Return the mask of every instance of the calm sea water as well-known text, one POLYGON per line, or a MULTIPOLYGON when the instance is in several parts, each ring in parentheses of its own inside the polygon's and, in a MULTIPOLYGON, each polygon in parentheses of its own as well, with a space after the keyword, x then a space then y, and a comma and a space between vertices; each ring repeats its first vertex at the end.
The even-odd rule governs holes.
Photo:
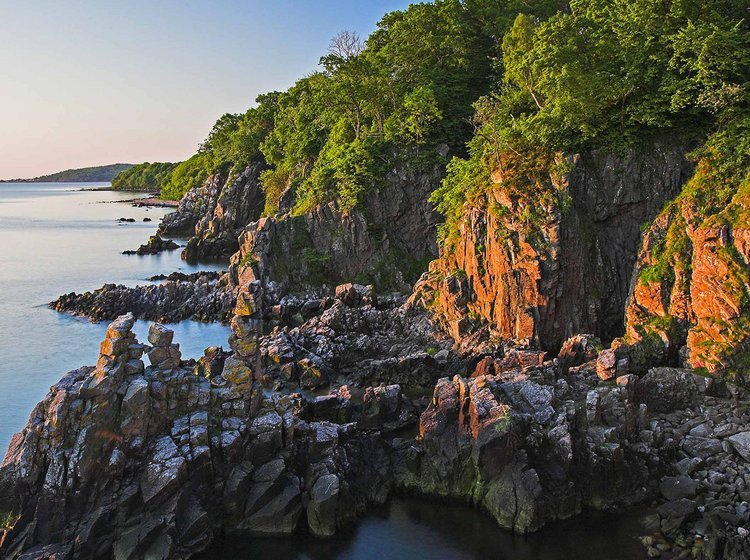
POLYGON ((642 560, 645 556, 645 550, 635 537, 640 531, 637 512, 626 516, 594 512, 587 512, 575 518, 555 523, 538 533, 523 537, 502 530, 487 516, 464 504, 451 504, 411 498, 399 499, 391 500, 388 506, 368 514, 353 527, 331 539, 321 540, 310 537, 287 538, 235 539, 217 543, 197 560, 233 559, 239 560, 269 559, 302 560, 573 560, 642 560))
MULTIPOLYGON (((154 256, 128 256, 120 254, 123 250, 136 248, 155 232, 160 218, 170 210, 158 208, 136 208, 120 201, 134 198, 135 194, 106 191, 80 190, 109 184, 41 183, 0 183, 0 457, 4 455, 11 436, 23 427, 33 407, 66 371, 96 362, 99 345, 106 329, 106 323, 99 324, 50 310, 46 304, 66 292, 93 290, 108 282, 136 285, 156 274, 179 270, 187 272, 203 269, 222 269, 218 264, 190 266, 180 260, 178 250, 154 256), (136 223, 117 223, 119 217, 136 218, 136 223), (152 222, 142 222, 143 217, 150 217, 152 222)), ((180 343, 184 357, 198 357, 208 345, 226 345, 227 327, 185 321, 174 326, 176 342, 180 343)), ((139 322, 135 329, 140 339, 144 341, 148 324, 139 322)))
MULTIPOLYGON (((95 362, 107 323, 97 324, 50 310, 46 304, 64 292, 96 289, 108 281, 135 285, 158 273, 222 268, 217 265, 190 266, 179 260, 179 251, 144 257, 120 255, 123 250, 136 248, 154 233, 159 219, 168 210, 136 208, 118 201, 133 198, 134 194, 105 191, 80 191, 81 184, 0 184, 0 456, 4 454, 12 434, 22 428, 31 410, 65 371, 95 362), (119 217, 135 217, 136 223, 118 224, 119 217), (143 223, 143 217, 150 217, 153 222, 143 223)), ((634 537, 639 533, 635 514, 624 516, 590 514, 554 525, 540 533, 524 538, 501 531, 489 517, 465 505, 397 499, 381 510, 370 513, 351 529, 328 541, 301 536, 290 539, 259 539, 218 542, 202 560, 268 558, 290 560, 369 560, 418 558, 428 560, 557 560, 607 558, 613 560, 635 560, 643 557, 643 549, 634 537)), ((226 345, 227 328, 187 321, 173 326, 185 357, 198 357, 207 345, 226 345)), ((135 329, 143 340, 148 324, 139 322, 135 329)))

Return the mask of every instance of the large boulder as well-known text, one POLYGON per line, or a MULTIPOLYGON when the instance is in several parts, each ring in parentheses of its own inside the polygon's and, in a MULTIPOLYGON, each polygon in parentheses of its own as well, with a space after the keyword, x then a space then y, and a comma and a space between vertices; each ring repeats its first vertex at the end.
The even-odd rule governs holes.
POLYGON ((310 530, 315 536, 327 537, 331 536, 336 532, 337 524, 337 515, 340 487, 339 478, 334 474, 328 474, 318 478, 310 491, 308 507, 307 508, 307 519, 310 530))
POLYGON ((695 400, 697 393, 697 389, 692 372, 683 369, 660 367, 653 368, 643 377, 636 382, 635 387, 636 398, 647 405, 653 412, 670 412, 680 408, 684 408, 695 400))

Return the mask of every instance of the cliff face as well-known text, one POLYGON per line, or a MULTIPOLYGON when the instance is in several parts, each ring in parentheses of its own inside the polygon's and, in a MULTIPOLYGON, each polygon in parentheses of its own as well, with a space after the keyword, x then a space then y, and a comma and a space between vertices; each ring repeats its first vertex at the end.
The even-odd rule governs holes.
POLYGON ((166 216, 158 228, 161 235, 192 235, 183 253, 183 258, 189 262, 209 258, 227 258, 238 250, 237 237, 242 228, 260 217, 265 201, 265 196, 260 185, 260 174, 265 166, 256 163, 247 167, 238 175, 226 179, 221 175, 212 175, 198 188, 189 190, 180 201, 177 211, 166 216))
POLYGON ((233 257, 230 269, 235 282, 240 284, 254 277, 251 268, 258 262, 270 279, 279 283, 284 291, 294 291, 325 285, 332 287, 343 282, 373 283, 384 288, 398 288, 408 292, 411 284, 424 269, 427 261, 437 255, 435 228, 439 218, 427 198, 440 182, 440 172, 436 169, 429 173, 412 172, 399 169, 389 173, 381 186, 368 192, 363 201, 352 210, 343 210, 334 202, 322 205, 303 215, 297 216, 289 213, 273 218, 265 218, 248 225, 240 236, 240 251, 233 257))
POLYGON ((748 213, 750 206, 750 193, 746 184, 740 187, 727 203, 710 208, 701 207, 702 194, 700 182, 705 170, 700 170, 687 192, 664 210, 648 229, 644 237, 626 314, 627 330, 624 343, 634 343, 643 350, 643 360, 675 362, 679 359, 695 368, 702 368, 710 373, 729 374, 740 381, 746 381, 745 372, 750 362, 750 267, 750 224, 748 213))
POLYGON ((581 332, 592 332, 606 341, 622 333, 622 318, 640 240, 642 224, 653 218, 690 177, 691 165, 685 160, 685 148, 657 144, 653 149, 634 152, 621 156, 592 152, 572 157, 572 171, 558 178, 550 174, 528 181, 524 189, 506 190, 502 172, 493 173, 491 185, 477 200, 465 206, 458 239, 445 246, 439 259, 430 265, 430 273, 422 279, 417 295, 439 313, 454 338, 463 338, 485 325, 497 338, 523 340, 547 349, 555 349, 568 337, 581 332))

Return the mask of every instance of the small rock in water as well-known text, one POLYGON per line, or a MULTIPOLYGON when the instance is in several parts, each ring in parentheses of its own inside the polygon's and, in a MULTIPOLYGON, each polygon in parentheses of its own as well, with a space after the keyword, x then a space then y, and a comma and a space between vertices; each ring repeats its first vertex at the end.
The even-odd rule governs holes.
POLYGON ((124 251, 123 254, 130 255, 134 254, 141 255, 150 255, 157 254, 163 251, 170 251, 178 248, 179 246, 174 241, 162 239, 158 234, 150 237, 147 243, 140 246, 136 251, 130 250, 124 251))

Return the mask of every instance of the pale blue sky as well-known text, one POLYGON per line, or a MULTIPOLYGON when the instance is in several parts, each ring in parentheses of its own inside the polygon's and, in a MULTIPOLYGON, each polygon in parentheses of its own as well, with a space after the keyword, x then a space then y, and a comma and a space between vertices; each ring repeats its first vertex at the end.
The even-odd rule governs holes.
POLYGON ((69 168, 118 162, 175 161, 191 156, 217 117, 226 112, 241 112, 251 106, 257 94, 290 86, 296 79, 314 70, 331 37, 343 29, 355 30, 366 36, 385 12, 407 7, 409 0, 217 0, 213 1, 141 0, 0 0, 0 178, 30 177, 69 168))

